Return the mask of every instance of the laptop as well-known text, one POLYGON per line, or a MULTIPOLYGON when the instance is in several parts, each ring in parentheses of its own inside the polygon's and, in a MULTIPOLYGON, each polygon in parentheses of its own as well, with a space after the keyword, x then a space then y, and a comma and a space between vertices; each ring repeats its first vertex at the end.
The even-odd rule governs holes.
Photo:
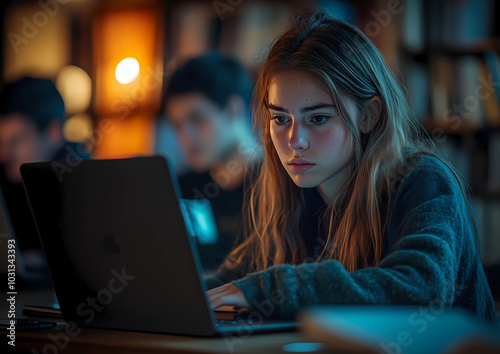
POLYGON ((7 283, 7 289, 14 292, 17 291, 16 280, 26 280, 27 276, 22 256, 7 208, 2 189, 0 186, 0 254, 2 255, 0 258, 0 278, 3 282, 3 284, 7 283))
POLYGON ((244 321, 219 321, 210 307, 205 293, 207 289, 194 240, 188 233, 179 202, 180 194, 175 175, 167 160, 159 155, 126 159, 30 163, 21 165, 21 174, 30 205, 48 264, 57 297, 64 320, 83 326, 150 332, 202 336, 212 336, 228 333, 244 333, 293 330, 297 322, 267 319, 261 314, 253 313, 244 321))
POLYGON ((46 268, 44 259, 39 258, 44 256, 39 250, 24 252, 20 248, 18 239, 14 229, 2 188, 0 186, 0 256, 0 279, 5 285, 6 290, 10 292, 16 292, 31 286, 43 286, 50 285, 50 279, 46 268), (13 270, 15 274, 15 280, 13 276, 13 270))

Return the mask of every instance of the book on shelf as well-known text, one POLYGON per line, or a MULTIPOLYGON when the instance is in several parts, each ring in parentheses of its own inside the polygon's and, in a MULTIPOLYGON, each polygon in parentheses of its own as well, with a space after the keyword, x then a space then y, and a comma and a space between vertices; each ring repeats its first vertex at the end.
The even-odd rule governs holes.
POLYGON ((500 166, 499 162, 500 150, 500 133, 496 133, 491 135, 489 141, 489 146, 488 177, 488 182, 487 189, 493 193, 500 193, 500 166))
POLYGON ((486 82, 484 83, 485 87, 490 94, 487 100, 488 109, 489 109, 488 113, 487 118, 490 124, 496 126, 500 126, 500 65, 499 58, 498 54, 492 51, 486 51, 484 54, 485 63, 488 70, 484 73, 486 82))
POLYGON ((489 234, 485 235, 489 241, 488 243, 489 251, 488 255, 490 264, 500 264, 500 239, 499 235, 498 230, 500 230, 500 218, 497 216, 500 215, 500 200, 491 200, 488 206, 489 216, 488 223, 489 221, 489 234))
POLYGON ((497 54, 489 51, 483 55, 471 54, 464 54, 455 59, 447 55, 439 54, 431 55, 430 60, 431 88, 431 114, 435 124, 450 127, 457 130, 462 126, 481 128, 485 125, 500 127, 500 71, 497 54))
POLYGON ((436 123, 442 123, 451 118, 446 114, 450 108, 449 103, 449 95, 451 91, 451 79, 452 75, 451 70, 452 64, 449 58, 442 56, 437 56, 432 58, 431 59, 430 64, 431 86, 431 116, 433 116, 436 123))
POLYGON ((485 60, 480 61, 479 73, 479 77, 480 85, 478 89, 478 94, 484 101, 484 112, 486 123, 491 126, 500 126, 500 107, 499 103, 500 95, 500 82, 498 82, 499 87, 495 88, 494 75, 490 72, 485 53, 485 60))
POLYGON ((405 11, 403 11, 402 32, 402 38, 406 48, 410 51, 416 53, 422 52, 425 47, 425 28, 423 19, 424 7, 423 0, 414 0, 405 2, 405 11))
POLYGON ((500 229, 500 218, 496 217, 500 214, 500 200, 480 198, 474 198, 474 204, 478 225, 480 253, 481 262, 486 265, 500 264, 500 237, 497 236, 500 229))
POLYGON ((454 71, 454 81, 451 91, 452 95, 451 106, 452 111, 460 116, 474 126, 478 127, 482 125, 484 120, 484 102, 478 91, 478 87, 480 87, 480 59, 474 55, 464 55, 455 60, 452 67, 454 71))
POLYGON ((410 100, 413 109, 418 117, 425 117, 429 116, 428 103, 428 95, 429 77, 425 65, 418 63, 408 64, 407 73, 405 76, 405 84, 410 100))
POLYGON ((424 1, 424 10, 422 16, 427 15, 432 15, 424 22, 426 31, 426 43, 435 47, 460 48, 475 43, 480 40, 491 35, 492 24, 496 22, 492 9, 494 4, 494 0, 461 0, 459 1, 424 1))
POLYGON ((446 137, 448 138, 441 141, 437 141, 436 145, 440 151, 442 153, 449 157, 455 168, 468 180, 475 178, 471 174, 471 168, 470 163, 471 159, 471 155, 466 146, 458 139, 451 137, 446 137))

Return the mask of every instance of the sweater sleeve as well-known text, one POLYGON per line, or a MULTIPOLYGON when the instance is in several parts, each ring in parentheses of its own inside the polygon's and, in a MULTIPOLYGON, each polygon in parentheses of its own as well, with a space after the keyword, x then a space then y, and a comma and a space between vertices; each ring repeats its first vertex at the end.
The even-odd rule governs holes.
POLYGON ((465 201, 453 176, 441 167, 441 171, 430 169, 415 169, 402 182, 391 208, 393 212, 386 236, 389 250, 385 258, 375 267, 362 269, 348 273, 339 262, 334 260, 296 265, 279 265, 254 273, 232 283, 242 290, 252 309, 258 310, 263 308, 272 309, 272 316, 283 318, 294 318, 301 309, 309 305, 326 304, 381 304, 434 305, 445 309, 452 305, 455 295, 457 269, 459 265, 461 244, 474 242, 466 224, 470 224, 463 212, 465 201))

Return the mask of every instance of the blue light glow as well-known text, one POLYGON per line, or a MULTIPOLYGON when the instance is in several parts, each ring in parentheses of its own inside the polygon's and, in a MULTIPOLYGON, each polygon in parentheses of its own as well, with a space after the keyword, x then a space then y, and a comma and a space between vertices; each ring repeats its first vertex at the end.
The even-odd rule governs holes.
POLYGON ((282 350, 286 352, 312 352, 320 350, 324 348, 324 344, 323 343, 311 342, 296 342, 298 343, 293 343, 287 344, 282 347, 282 350))

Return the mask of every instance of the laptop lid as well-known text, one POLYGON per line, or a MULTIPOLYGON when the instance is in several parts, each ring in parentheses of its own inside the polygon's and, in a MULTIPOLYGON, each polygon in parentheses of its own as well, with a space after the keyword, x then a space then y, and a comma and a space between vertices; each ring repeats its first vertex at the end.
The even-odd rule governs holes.
POLYGON ((18 276, 21 279, 25 279, 26 273, 22 256, 14 231, 1 186, 0 189, 0 254, 2 255, 0 258, 0 278, 7 278, 7 291, 17 291, 16 282, 18 276), (15 278, 11 276, 13 272, 15 274, 15 278))
POLYGON ((154 156, 116 160, 91 160, 63 163, 59 162, 29 163, 21 166, 22 177, 48 264, 61 311, 65 320, 87 326, 155 332, 209 336, 214 334, 214 315, 207 302, 200 263, 192 238, 188 236, 179 204, 176 183, 164 157, 154 156))

